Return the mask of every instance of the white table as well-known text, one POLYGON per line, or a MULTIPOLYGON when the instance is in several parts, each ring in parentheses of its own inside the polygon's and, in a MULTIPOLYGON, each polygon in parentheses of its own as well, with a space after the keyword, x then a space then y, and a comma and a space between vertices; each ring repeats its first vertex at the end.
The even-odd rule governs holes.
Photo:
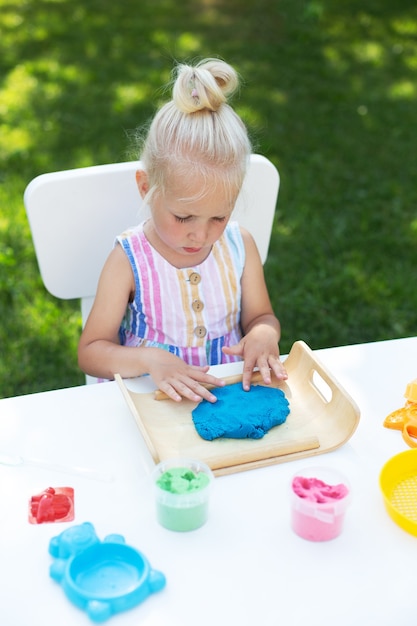
POLYGON ((403 405, 406 384, 417 377, 417 338, 413 338, 321 350, 315 354, 360 405, 361 418, 357 431, 346 445, 335 452, 215 479, 209 522, 197 531, 177 534, 157 525, 149 479, 152 462, 135 423, 116 383, 106 383, 0 400, 0 452, 46 460, 69 468, 79 466, 92 468, 105 481, 81 475, 25 465, 14 467, 0 466, 0 622, 2 626, 90 626, 94 622, 67 600, 61 587, 49 577, 48 540, 69 526, 65 524, 28 524, 28 498, 49 486, 71 486, 75 488, 76 518, 73 524, 91 520, 100 538, 111 533, 123 534, 127 543, 144 552, 153 567, 166 573, 167 587, 132 610, 113 617, 107 623, 116 626, 299 626, 347 626, 367 624, 413 626, 417 625, 416 590, 417 539, 395 525, 385 510, 377 481, 381 468, 390 457, 407 448, 400 433, 381 426, 386 414, 403 405), (291 531, 288 493, 291 477, 301 466, 322 465, 338 469, 349 478, 353 496, 342 535, 330 542, 314 543, 301 539, 291 531))

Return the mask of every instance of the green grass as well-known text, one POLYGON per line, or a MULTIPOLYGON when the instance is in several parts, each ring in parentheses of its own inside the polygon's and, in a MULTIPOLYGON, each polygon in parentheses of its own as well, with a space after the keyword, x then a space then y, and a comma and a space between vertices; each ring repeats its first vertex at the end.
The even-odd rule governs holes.
POLYGON ((281 175, 281 188, 266 274, 273 304, 283 326, 282 351, 287 353, 295 339, 303 339, 313 348, 417 335, 417 112, 417 6, 413 0, 251 0, 119 0, 20 0, 0 0, 0 396, 16 395, 84 383, 76 362, 76 348, 80 330, 79 302, 61 302, 46 293, 39 276, 22 198, 27 183, 42 172, 131 159, 130 131, 147 121, 165 95, 161 87, 168 79, 174 62, 209 56, 222 56, 239 70, 245 82, 234 104, 249 125, 257 150, 276 163, 281 175))

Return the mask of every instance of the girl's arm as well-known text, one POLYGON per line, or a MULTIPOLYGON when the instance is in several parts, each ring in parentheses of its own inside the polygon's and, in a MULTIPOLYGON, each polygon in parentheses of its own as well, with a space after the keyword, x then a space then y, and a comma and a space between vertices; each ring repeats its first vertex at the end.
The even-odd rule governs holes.
POLYGON ((241 324, 244 336, 237 345, 223 348, 224 353, 242 356, 244 360, 243 377, 242 382, 244 389, 249 389, 251 377, 254 367, 258 367, 266 384, 271 384, 271 370, 279 380, 287 379, 287 374, 280 360, 279 346, 280 334, 280 324, 272 309, 265 281, 263 268, 257 247, 253 238, 244 228, 241 229, 246 251, 246 261, 241 281, 242 291, 241 324))
POLYGON ((134 280, 132 271, 127 258, 120 245, 117 245, 110 254, 105 264, 100 277, 94 303, 79 342, 78 351, 78 357, 79 365, 84 372, 96 377, 112 379, 115 373, 120 373, 121 376, 135 376, 143 373, 140 361, 133 351, 129 352, 120 345, 118 335, 119 328, 129 300, 134 292, 134 280))
POLYGON ((79 366, 86 373, 99 378, 113 379, 116 372, 125 378, 139 376, 148 372, 157 386, 174 400, 179 402, 183 396, 193 401, 199 401, 204 398, 212 402, 217 399, 201 383, 222 386, 225 382, 207 373, 208 367, 199 367, 186 364, 182 359, 160 348, 144 347, 129 347, 120 345, 118 331, 128 303, 134 293, 134 279, 130 264, 122 248, 118 245, 114 248, 105 264, 100 278, 94 303, 79 342, 78 353, 79 366))

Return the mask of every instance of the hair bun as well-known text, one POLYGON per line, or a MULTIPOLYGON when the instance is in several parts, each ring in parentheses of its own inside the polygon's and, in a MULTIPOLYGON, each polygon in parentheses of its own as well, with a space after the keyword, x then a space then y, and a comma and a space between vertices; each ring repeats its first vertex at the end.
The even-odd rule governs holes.
POLYGON ((237 73, 230 65, 223 61, 215 59, 207 59, 194 66, 181 64, 177 67, 173 93, 173 102, 178 109, 186 114, 204 110, 217 111, 237 89, 239 82, 237 73))

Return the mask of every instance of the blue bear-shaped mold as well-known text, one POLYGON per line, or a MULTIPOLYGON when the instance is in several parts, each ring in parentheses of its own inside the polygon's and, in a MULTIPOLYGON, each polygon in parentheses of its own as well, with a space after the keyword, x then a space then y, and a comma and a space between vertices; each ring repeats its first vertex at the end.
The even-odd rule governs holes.
POLYGON ((86 522, 81 525, 70 527, 57 536, 52 538, 49 545, 49 552, 55 559, 50 568, 50 576, 61 584, 69 600, 86 612, 93 622, 103 622, 115 614, 129 609, 144 601, 149 595, 162 589, 166 583, 165 575, 151 568, 145 556, 140 552, 126 544, 123 536, 114 534, 106 536, 103 542, 99 540, 91 523, 86 522))

